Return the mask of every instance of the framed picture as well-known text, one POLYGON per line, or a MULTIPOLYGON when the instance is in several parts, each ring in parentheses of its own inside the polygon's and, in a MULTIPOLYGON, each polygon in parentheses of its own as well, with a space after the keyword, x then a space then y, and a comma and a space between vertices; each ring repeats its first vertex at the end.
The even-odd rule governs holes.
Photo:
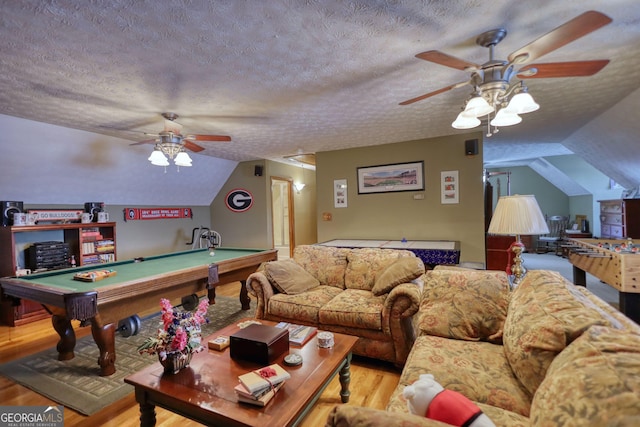
POLYGON ((459 203, 459 186, 458 171, 441 171, 441 204, 455 204, 459 203))
POLYGON ((334 180, 334 208, 347 208, 347 179, 341 179, 339 180, 334 180))
POLYGON ((357 168, 358 190, 358 194, 364 194, 390 192, 405 191, 419 191, 424 190, 424 161, 418 162, 391 164, 357 168))

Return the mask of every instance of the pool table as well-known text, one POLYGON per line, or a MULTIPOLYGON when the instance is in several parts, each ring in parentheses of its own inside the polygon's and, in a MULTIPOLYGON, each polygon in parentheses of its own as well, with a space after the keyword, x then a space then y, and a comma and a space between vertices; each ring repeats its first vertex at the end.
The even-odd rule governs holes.
POLYGON ((215 286, 237 281, 241 281, 240 299, 244 310, 249 308, 249 299, 245 285, 246 278, 256 270, 261 263, 278 259, 276 250, 226 248, 216 248, 212 257, 208 249, 200 249, 70 269, 59 270, 19 277, 0 278, 1 298, 26 299, 40 303, 51 313, 53 326, 60 338, 57 348, 60 361, 74 358, 75 336, 71 320, 76 320, 90 324, 93 337, 100 350, 99 364, 101 377, 115 373, 115 334, 118 322, 139 312, 159 307, 159 298, 167 298, 175 304, 182 297, 206 292, 210 303, 215 303, 215 286), (73 280, 76 273, 96 270, 114 270, 116 275, 92 282, 73 280))

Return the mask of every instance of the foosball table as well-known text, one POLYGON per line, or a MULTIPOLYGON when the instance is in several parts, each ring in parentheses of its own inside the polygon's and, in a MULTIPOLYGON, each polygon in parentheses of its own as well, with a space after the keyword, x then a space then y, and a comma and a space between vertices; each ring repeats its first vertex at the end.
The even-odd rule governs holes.
POLYGON ((565 246, 568 251, 568 258, 573 266, 573 278, 576 285, 586 286, 586 273, 589 273, 608 285, 619 291, 619 297, 620 311, 636 322, 640 324, 640 245, 635 246, 629 240, 601 239, 567 239, 565 246))

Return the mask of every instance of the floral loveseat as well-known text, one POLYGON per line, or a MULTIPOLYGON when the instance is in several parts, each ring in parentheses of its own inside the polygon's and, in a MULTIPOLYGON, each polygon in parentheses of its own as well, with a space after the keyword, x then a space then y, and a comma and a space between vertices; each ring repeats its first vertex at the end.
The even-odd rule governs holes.
POLYGON ((421 292, 421 277, 425 271, 424 264, 413 252, 404 250, 363 248, 352 249, 310 245, 300 245, 295 248, 293 258, 265 263, 254 273, 249 276, 246 283, 248 291, 257 298, 256 318, 315 326, 322 330, 358 336, 359 340, 352 351, 356 354, 392 362, 400 366, 404 364, 415 338, 411 317, 418 311, 421 292))
POLYGON ((506 276, 503 272, 436 270, 425 273, 424 292, 419 313, 415 318, 418 336, 385 411, 348 405, 337 405, 327 420, 327 426, 442 426, 446 424, 409 414, 402 392, 405 386, 413 383, 421 373, 430 373, 446 388, 456 390, 474 401, 497 426, 608 426, 640 426, 640 327, 585 288, 573 285, 556 272, 532 269, 514 291, 510 292, 506 276))

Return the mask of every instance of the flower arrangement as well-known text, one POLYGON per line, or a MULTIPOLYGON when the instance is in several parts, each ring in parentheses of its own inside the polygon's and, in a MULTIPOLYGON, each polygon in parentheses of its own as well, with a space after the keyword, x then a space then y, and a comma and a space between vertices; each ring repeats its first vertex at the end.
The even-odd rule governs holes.
POLYGON ((209 304, 206 298, 200 301, 195 312, 189 312, 179 311, 171 305, 170 301, 163 298, 160 302, 162 317, 162 328, 158 329, 158 335, 156 336, 147 338, 138 348, 138 353, 158 354, 161 361, 164 361, 169 353, 180 353, 185 355, 202 351, 204 348, 201 344, 201 324, 210 322, 205 316, 209 304))

